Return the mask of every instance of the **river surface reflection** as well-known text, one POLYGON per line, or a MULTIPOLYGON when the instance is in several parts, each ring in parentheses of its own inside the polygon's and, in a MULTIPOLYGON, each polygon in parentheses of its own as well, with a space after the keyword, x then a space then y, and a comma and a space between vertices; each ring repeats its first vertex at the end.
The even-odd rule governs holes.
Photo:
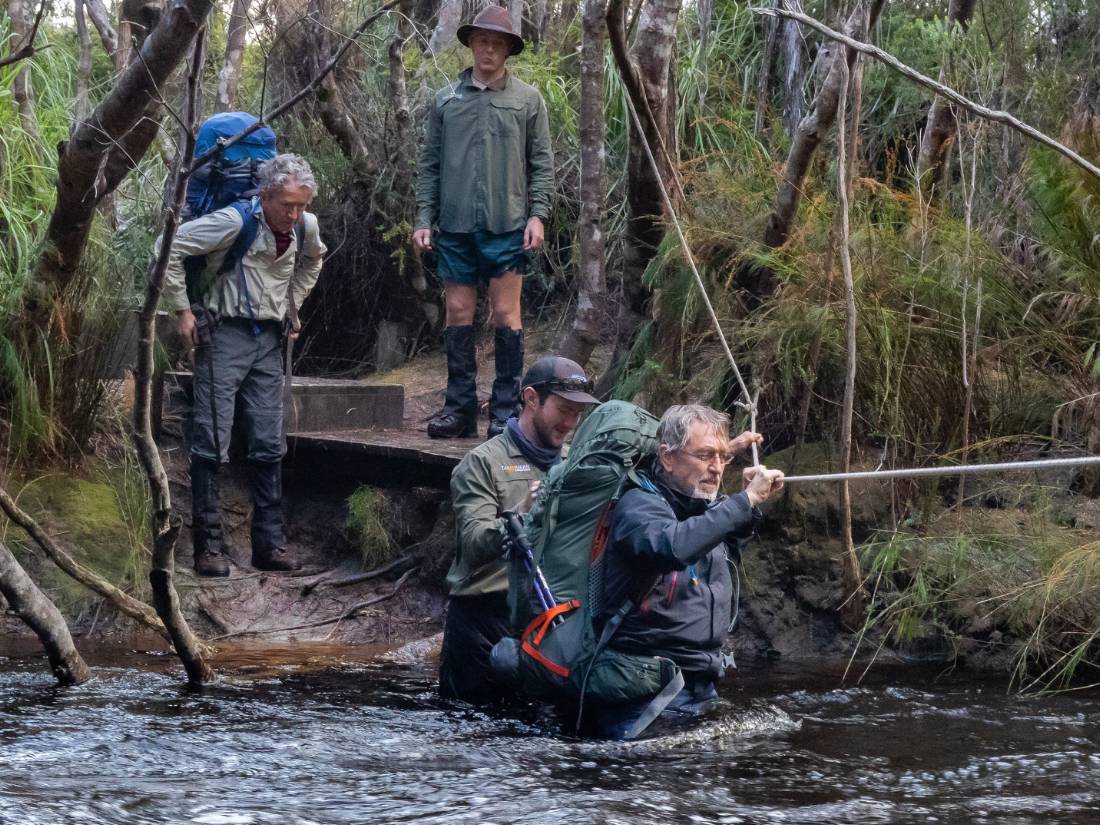
POLYGON ((573 740, 555 731, 556 720, 536 711, 498 717, 447 705, 435 698, 432 671, 356 662, 334 648, 283 655, 245 651, 222 665, 225 680, 196 694, 183 690, 173 661, 127 656, 96 664, 97 679, 76 689, 57 690, 40 659, 0 658, 0 823, 203 823, 211 825, 266 823, 733 823, 1100 822, 1100 734, 1094 722, 1097 690, 1035 699, 1007 695, 1003 683, 969 681, 911 669, 874 672, 862 685, 843 684, 838 673, 810 673, 795 664, 744 670, 724 686, 724 707, 716 718, 689 733, 628 745, 573 740))

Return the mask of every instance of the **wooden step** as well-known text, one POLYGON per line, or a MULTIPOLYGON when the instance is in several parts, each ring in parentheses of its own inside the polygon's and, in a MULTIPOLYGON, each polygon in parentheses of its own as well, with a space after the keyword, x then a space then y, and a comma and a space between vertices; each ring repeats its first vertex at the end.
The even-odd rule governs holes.
MULTIPOLYGON (((288 433, 330 433, 338 431, 364 431, 401 428, 404 410, 404 386, 399 384, 371 384, 356 380, 315 378, 294 376, 292 380, 292 408, 287 411, 288 416, 287 427, 288 433)), ((190 389, 192 378, 191 372, 166 372, 166 380, 177 382, 179 386, 190 389)))

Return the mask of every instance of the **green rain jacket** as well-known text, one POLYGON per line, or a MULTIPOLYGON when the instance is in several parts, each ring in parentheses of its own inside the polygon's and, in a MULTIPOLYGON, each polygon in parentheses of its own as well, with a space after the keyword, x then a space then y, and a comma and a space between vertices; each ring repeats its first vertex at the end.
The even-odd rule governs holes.
POLYGON ((554 183, 553 157, 546 104, 538 90, 507 73, 502 87, 481 89, 472 80, 472 69, 467 69, 452 83, 437 92, 427 124, 418 165, 416 229, 437 227, 444 232, 469 233, 482 230, 497 234, 523 229, 530 217, 548 218, 554 183))
POLYGON ((502 557, 502 544, 506 531, 501 513, 515 509, 527 496, 531 482, 544 479, 545 474, 525 458, 509 434, 505 432, 472 449, 453 470, 451 478, 451 492, 456 524, 456 542, 455 557, 446 578, 450 596, 471 596, 506 591, 508 586, 508 569, 506 559, 502 557))

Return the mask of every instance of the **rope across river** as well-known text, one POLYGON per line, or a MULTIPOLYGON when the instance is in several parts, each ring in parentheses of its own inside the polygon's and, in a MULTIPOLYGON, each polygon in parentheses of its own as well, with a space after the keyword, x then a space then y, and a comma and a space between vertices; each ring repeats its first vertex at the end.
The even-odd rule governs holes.
POLYGON ((1018 471, 1032 471, 1100 465, 1100 456, 1064 458, 981 464, 957 465, 946 465, 930 467, 890 469, 841 473, 798 475, 784 476, 784 484, 881 479, 889 479, 957 475, 974 475, 992 473, 1018 471))

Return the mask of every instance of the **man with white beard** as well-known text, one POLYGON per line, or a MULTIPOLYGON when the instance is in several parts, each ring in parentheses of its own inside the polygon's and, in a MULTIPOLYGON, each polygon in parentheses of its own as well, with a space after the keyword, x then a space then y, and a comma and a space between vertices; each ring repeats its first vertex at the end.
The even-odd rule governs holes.
MULTIPOLYGON (((630 599, 638 606, 623 618, 609 645, 614 650, 669 658, 683 670, 685 687, 660 715, 663 722, 691 719, 711 710, 718 701, 715 683, 733 662, 722 650, 732 620, 733 582, 728 561, 737 561, 744 542, 752 535, 760 516, 757 506, 778 494, 783 486, 783 473, 758 466, 743 470, 743 491, 728 497, 719 494, 724 469, 735 454, 743 454, 764 439, 757 433, 745 432, 731 440, 728 435, 729 419, 725 414, 700 405, 672 406, 661 419, 657 433, 658 456, 647 478, 624 494, 613 512, 604 577, 603 605, 609 606, 598 619, 598 626, 611 619, 614 608, 630 599)), ((645 709, 649 701, 600 707, 595 714, 597 733, 608 738, 621 738, 645 709)))

